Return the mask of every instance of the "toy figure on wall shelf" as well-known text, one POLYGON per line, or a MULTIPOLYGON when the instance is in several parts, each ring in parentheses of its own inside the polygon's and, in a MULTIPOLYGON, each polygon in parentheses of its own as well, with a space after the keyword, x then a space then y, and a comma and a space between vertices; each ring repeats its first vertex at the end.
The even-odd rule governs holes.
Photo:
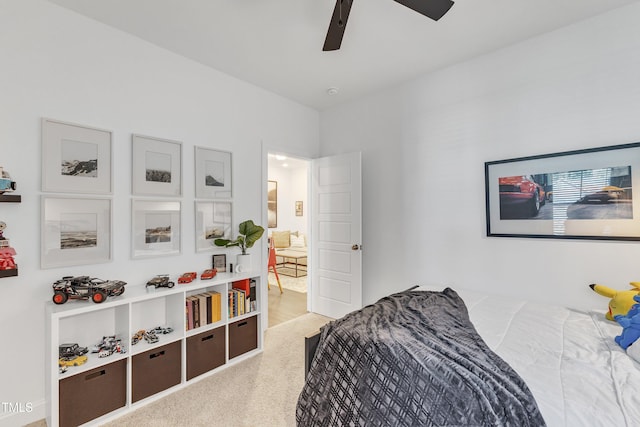
POLYGON ((0 269, 1 277, 17 276, 17 266, 13 257, 16 255, 15 249, 10 246, 9 240, 5 238, 3 233, 6 228, 6 223, 0 221, 0 269))
POLYGON ((59 280, 52 285, 54 293, 52 299, 55 304, 63 304, 69 299, 78 299, 85 300, 90 299, 95 303, 102 303, 107 297, 118 296, 124 293, 126 282, 115 280, 111 280, 107 281, 96 278, 91 278, 88 276, 66 276, 59 280))
POLYGON ((6 192, 11 192, 16 190, 16 182, 12 181, 9 173, 7 172, 0 166, 0 194, 4 194, 6 192))

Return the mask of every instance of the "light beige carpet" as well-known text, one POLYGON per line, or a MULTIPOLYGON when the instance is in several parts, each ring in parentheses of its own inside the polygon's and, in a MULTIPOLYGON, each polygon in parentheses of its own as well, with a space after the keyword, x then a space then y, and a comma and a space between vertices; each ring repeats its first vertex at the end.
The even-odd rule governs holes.
POLYGON ((312 313, 308 313, 300 317, 278 325, 265 331, 264 352, 238 364, 228 368, 107 424, 108 427, 179 426, 269 426, 295 426, 295 408, 298 396, 304 384, 304 336, 312 333, 331 319, 312 313))

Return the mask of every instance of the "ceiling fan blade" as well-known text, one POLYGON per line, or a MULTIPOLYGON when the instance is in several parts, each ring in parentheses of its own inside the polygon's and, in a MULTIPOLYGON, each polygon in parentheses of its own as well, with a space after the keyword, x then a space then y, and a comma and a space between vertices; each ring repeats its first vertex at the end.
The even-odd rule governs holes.
POLYGON ((346 25, 353 0, 337 0, 330 23, 323 48, 323 51, 330 51, 337 50, 340 48, 346 25))
POLYGON ((453 5, 455 1, 447 0, 394 0, 397 2, 415 11, 436 21, 446 14, 453 5))

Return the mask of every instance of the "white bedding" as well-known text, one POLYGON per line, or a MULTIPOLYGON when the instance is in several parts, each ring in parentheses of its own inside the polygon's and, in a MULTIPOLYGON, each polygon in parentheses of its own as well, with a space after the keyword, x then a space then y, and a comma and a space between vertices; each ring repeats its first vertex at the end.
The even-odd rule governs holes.
MULTIPOLYGON (((640 426, 640 364, 634 361, 612 339, 621 332, 621 326, 605 319, 603 313, 595 312, 587 313, 560 307, 534 303, 454 288, 466 304, 472 321, 478 332, 492 349, 515 369, 528 385, 548 426, 640 426)), ((430 286, 418 288, 425 290, 443 290, 430 286)))

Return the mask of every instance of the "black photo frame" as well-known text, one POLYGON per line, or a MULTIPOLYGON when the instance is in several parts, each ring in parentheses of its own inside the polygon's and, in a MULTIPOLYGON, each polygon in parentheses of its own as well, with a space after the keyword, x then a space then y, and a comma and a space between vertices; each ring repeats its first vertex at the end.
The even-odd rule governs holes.
POLYGON ((640 237, 640 143, 625 144, 485 162, 486 235, 494 237, 516 237, 637 241, 640 237))

